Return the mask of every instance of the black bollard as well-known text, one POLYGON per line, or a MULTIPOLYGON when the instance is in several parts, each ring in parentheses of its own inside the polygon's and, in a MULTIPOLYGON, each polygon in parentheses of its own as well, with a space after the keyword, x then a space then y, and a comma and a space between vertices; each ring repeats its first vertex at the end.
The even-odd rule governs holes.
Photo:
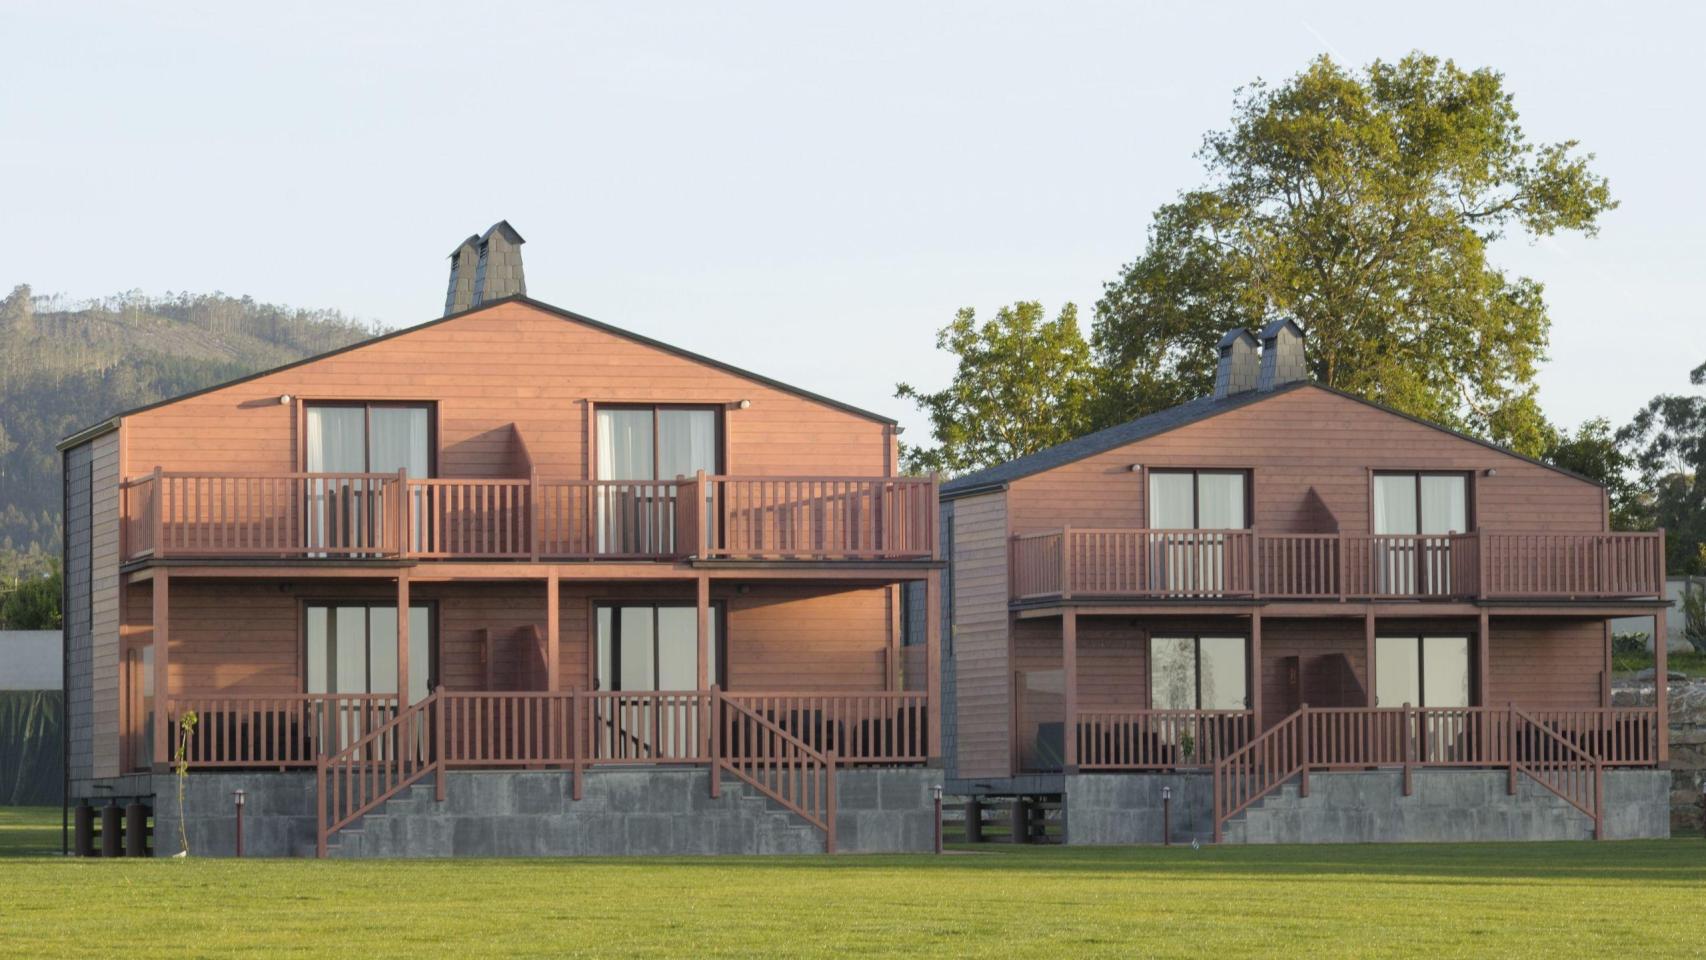
POLYGON ((149 856, 148 808, 140 802, 132 802, 125 809, 124 844, 125 855, 131 857, 145 857, 149 856))
POLYGON ((74 810, 73 834, 74 838, 74 854, 79 857, 94 857, 93 838, 93 810, 86 799, 78 802, 74 810))
POLYGON ((101 810, 101 857, 117 857, 122 855, 121 840, 122 833, 121 820, 121 811, 115 801, 109 801, 101 810))

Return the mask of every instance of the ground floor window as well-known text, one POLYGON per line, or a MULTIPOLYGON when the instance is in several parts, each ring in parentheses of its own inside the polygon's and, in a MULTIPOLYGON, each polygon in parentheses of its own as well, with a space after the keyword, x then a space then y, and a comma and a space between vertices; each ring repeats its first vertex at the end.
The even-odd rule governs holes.
POLYGON ((1150 696, 1151 710, 1243 710, 1248 708, 1248 678, 1246 642, 1243 637, 1219 636, 1155 636, 1150 639, 1150 696))
MULTIPOLYGON (((397 694, 397 606, 359 601, 309 602, 305 608, 305 688, 307 693, 397 694)), ((409 703, 424 699, 436 681, 436 635, 432 604, 411 604, 409 618, 409 703)))
MULTIPOLYGON (((694 690, 699 688, 699 650, 696 606, 692 604, 601 604, 596 607, 597 675, 595 679, 597 690, 645 691, 650 690, 694 690)), ((710 621, 710 657, 708 674, 712 682, 726 686, 726 659, 722 643, 724 611, 720 603, 712 603, 710 621)))
POLYGON ((1468 707, 1471 703, 1471 644, 1468 636, 1381 636, 1376 638, 1375 665, 1376 706, 1468 707))

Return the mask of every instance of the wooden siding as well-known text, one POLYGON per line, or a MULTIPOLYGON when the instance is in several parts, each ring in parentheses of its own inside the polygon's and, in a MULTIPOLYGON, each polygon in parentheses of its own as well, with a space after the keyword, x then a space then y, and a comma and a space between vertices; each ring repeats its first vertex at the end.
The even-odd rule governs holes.
POLYGON ((1601 678, 1605 661, 1604 621, 1596 619, 1495 619, 1491 623, 1489 703, 1500 707, 1512 701, 1527 710, 1593 708, 1601 706, 1601 678))
MULTIPOLYGON (((816 586, 753 584, 746 593, 718 584, 711 596, 727 604, 732 644, 729 651, 730 690, 870 691, 883 689, 889 630, 884 587, 841 590, 816 586)), ((273 583, 195 580, 178 576, 171 582, 171 692, 266 696, 301 693, 301 608, 307 599, 393 601, 395 583, 338 581, 273 583)), ((439 681, 452 690, 480 690, 486 685, 480 631, 489 629, 498 639, 499 675, 510 675, 516 650, 510 640, 518 629, 544 623, 546 600, 543 584, 507 583, 411 583, 412 602, 435 601, 439 615, 439 681)), ((665 586, 576 583, 561 586, 561 689, 589 686, 592 605, 602 600, 693 600, 692 584, 665 586)), ((139 584, 128 591, 126 620, 145 625, 151 614, 151 590, 139 584)))
POLYGON ((965 778, 1007 776, 1011 763, 1011 689, 1007 597, 1006 554, 1008 533, 1004 495, 997 493, 956 500, 954 519, 955 552, 950 593, 954 600, 951 622, 956 711, 956 774, 965 778))
POLYGON ((126 476, 144 473, 159 465, 168 470, 286 472, 299 469, 299 405, 304 401, 344 399, 436 401, 438 405, 438 473, 449 478, 514 475, 513 425, 521 431, 541 478, 572 479, 589 476, 589 403, 689 403, 725 406, 726 472, 761 476, 797 475, 880 476, 892 473, 894 437, 888 425, 605 331, 568 320, 527 304, 513 302, 126 417, 126 476), (295 398, 291 405, 276 402, 282 394, 295 398), (734 408, 742 400, 752 401, 748 410, 734 408))
POLYGON ((1148 471, 1169 466, 1253 469, 1253 523, 1266 532, 1331 532, 1333 522, 1344 533, 1370 533, 1370 469, 1471 471, 1477 523, 1489 529, 1591 532, 1608 528, 1600 487, 1318 388, 1289 391, 1185 427, 1012 482, 1009 494, 1010 525, 1015 534, 1064 527, 1145 527, 1148 471), (1483 476, 1487 468, 1496 468, 1496 477, 1483 476), (1142 464, 1144 472, 1131 472, 1132 464, 1142 464))
POLYGON ((69 741, 69 777, 76 783, 93 777, 92 681, 91 500, 91 466, 93 441, 66 450, 64 461, 64 573, 67 603, 63 618, 67 650, 65 703, 67 714, 66 730, 69 741))
POLYGON ((120 646, 119 515, 118 483, 120 474, 120 436, 114 431, 92 441, 90 574, 92 733, 92 772, 96 778, 120 775, 119 699, 120 646))

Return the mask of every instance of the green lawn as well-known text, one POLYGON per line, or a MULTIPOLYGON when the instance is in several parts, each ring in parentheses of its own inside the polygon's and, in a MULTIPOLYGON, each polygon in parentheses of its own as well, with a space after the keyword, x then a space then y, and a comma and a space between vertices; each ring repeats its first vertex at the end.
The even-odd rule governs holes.
MULTIPOLYGON (((172 860, 100 862, 29 856, 0 861, 0 956, 228 956, 725 956, 1362 957, 1494 957, 1699 956, 1702 949, 1701 895, 1706 888, 1706 841, 1502 845, 1083 849, 988 847, 948 856, 638 860, 352 862, 172 860)), ((12 848, 44 846, 13 814, 0 810, 0 834, 12 848)), ((58 810, 35 814, 56 828, 58 810)))
MULTIPOLYGON (((1706 654, 1693 651, 1670 651, 1667 656, 1667 671, 1681 673, 1689 677, 1706 677, 1706 654)), ((1613 677, 1625 678, 1632 677, 1636 672, 1654 667, 1654 657, 1649 651, 1639 653, 1613 654, 1613 677)))

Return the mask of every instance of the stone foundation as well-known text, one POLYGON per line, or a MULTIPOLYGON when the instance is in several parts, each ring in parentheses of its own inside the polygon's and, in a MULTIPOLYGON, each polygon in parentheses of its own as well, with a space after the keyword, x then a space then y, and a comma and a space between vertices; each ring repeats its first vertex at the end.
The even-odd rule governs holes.
MULTIPOLYGON (((1702 825, 1701 795, 1706 786, 1706 679, 1681 680, 1673 679, 1668 682, 1670 725, 1670 805, 1672 830, 1698 831, 1702 825)), ((1651 706, 1654 701, 1654 688, 1651 681, 1618 680, 1613 685, 1613 706, 1651 706)))
MULTIPOLYGON (((1412 772, 1413 794, 1404 797, 1402 771, 1312 773, 1310 797, 1302 797, 1295 778, 1226 824, 1225 843, 1454 842, 1592 839, 1592 820, 1528 777, 1519 775, 1516 795, 1507 794, 1508 771, 1419 769, 1412 772)), ((1161 842, 1161 788, 1172 787, 1172 841, 1209 840, 1213 836, 1212 787, 1206 774, 1082 774, 1065 778, 1068 843, 1081 845, 1161 842)), ((1668 772, 1660 770, 1616 770, 1605 773, 1606 839, 1669 837, 1668 772)))
MULTIPOLYGON (((710 796, 709 772, 703 768, 591 770, 584 775, 582 800, 572 800, 572 774, 562 771, 453 771, 447 776, 445 801, 438 801, 430 777, 410 787, 332 838, 327 854, 337 857, 667 856, 717 854, 824 853, 824 833, 733 777, 724 776, 718 799, 710 796)), ((194 773, 187 779, 185 804, 191 856, 233 856, 237 823, 231 794, 240 787, 247 795, 243 821, 246 857, 313 856, 317 825, 314 774, 305 772, 267 773, 194 773)), ((922 768, 858 769, 837 771, 837 853, 927 852, 933 848, 935 824, 932 788, 941 782, 940 771, 922 768)), ((157 850, 167 855, 179 849, 175 777, 155 776, 157 850)))

